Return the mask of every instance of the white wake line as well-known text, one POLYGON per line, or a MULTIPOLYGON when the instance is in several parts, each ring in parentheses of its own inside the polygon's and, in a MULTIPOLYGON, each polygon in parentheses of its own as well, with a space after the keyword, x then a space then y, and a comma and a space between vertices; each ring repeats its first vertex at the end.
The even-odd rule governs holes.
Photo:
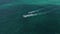
MULTIPOLYGON (((47 7, 42 8, 34 11, 27 12, 31 14, 32 13, 38 12, 46 8, 47 7)), ((50 8, 54 6, 48 6, 47 8, 50 8)))
POLYGON ((55 10, 56 9, 58 8, 55 8, 51 10, 47 12, 37 13, 39 14, 32 14, 24 15, 21 17, 27 18, 28 17, 40 15, 43 15, 50 12, 51 11, 51 12, 55 10))

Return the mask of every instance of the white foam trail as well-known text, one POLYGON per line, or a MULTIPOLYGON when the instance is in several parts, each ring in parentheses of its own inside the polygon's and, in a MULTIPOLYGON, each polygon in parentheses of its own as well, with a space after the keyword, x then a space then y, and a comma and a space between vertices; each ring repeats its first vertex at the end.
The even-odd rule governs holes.
POLYGON ((47 12, 44 12, 32 14, 23 15, 24 19, 25 18, 38 15, 43 15, 47 13, 52 12, 58 8, 55 8, 47 12))
POLYGON ((37 14, 31 14, 27 15, 23 15, 24 18, 34 16, 39 15, 37 14))
MULTIPOLYGON (((33 13, 38 12, 46 8, 46 7, 44 8, 43 8, 33 11, 28 12, 29 14, 33 13)), ((51 8, 53 6, 48 6, 47 8, 51 8)))

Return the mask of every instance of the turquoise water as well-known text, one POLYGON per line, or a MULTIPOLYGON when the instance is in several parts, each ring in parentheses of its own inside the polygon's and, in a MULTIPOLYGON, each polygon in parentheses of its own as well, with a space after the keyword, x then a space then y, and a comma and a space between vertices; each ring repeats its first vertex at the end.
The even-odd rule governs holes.
POLYGON ((13 5, 15 6, 11 6, 11 7, 7 9, 8 8, 4 9, 6 8, 2 9, 4 8, 0 9, 0 34, 51 34, 60 33, 60 26, 59 23, 60 25, 59 21, 60 23, 59 16, 60 18, 59 10, 60 12, 59 8, 60 6, 52 5, 46 5, 42 6, 38 5, 13 5), (50 13, 43 14, 35 16, 24 18, 22 15, 28 14, 26 13, 32 11, 39 9, 41 9, 42 8, 46 8, 39 12, 45 12, 50 11, 50 13), (47 8, 47 6, 52 6, 49 8, 47 8), (55 8, 58 8, 54 10, 51 10, 55 8), (47 11, 47 9, 48 9, 48 10, 47 11))
POLYGON ((0 8, 1 7, 5 7, 4 8, 15 5, 22 4, 30 4, 39 5, 50 4, 60 5, 60 0, 7 0, 9 1, 5 0, 7 1, 1 1, 0 5, 1 4, 0 8))
MULTIPOLYGON (((0 5, 0 34, 60 34, 60 7, 59 0, 54 1, 56 0, 16 0, 16 1, 8 3, 7 3, 0 5), (28 12, 38 10, 38 9, 42 9, 42 10, 39 10, 38 13, 43 13, 39 15, 38 15, 25 18, 24 19, 23 15, 28 15, 28 12), (47 7, 50 6, 52 7, 47 7), (41 8, 45 8, 43 9, 41 8), (49 12, 48 13, 48 11, 49 11, 49 12)), ((33 12, 33 14, 34 14, 34 13, 33 12)))

